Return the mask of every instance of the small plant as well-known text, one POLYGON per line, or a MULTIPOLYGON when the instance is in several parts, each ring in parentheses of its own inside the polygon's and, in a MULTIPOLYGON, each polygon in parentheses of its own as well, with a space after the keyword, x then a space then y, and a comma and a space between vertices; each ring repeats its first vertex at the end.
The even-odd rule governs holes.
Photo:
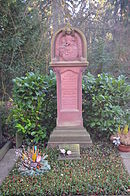
POLYGON ((123 152, 130 152, 130 132, 128 128, 128 125, 126 125, 122 130, 119 125, 118 130, 118 131, 116 135, 111 136, 111 140, 113 140, 113 142, 117 147, 118 145, 118 149, 123 152))
POLYGON ((128 125, 127 125, 123 128, 125 129, 123 129, 118 133, 120 137, 120 140, 121 144, 128 145, 130 145, 130 132, 128 128, 128 125))
POLYGON ((128 134, 128 125, 126 125, 123 130, 123 134, 126 135, 128 134))

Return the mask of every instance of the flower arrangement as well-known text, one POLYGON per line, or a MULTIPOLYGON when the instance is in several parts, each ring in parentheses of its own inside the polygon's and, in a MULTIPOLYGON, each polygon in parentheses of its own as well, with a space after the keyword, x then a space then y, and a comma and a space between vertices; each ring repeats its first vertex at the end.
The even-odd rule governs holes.
POLYGON ((44 160, 49 156, 44 154, 42 155, 40 154, 42 154, 37 147, 38 146, 33 146, 33 147, 31 150, 29 146, 27 150, 25 150, 24 145, 22 150, 18 150, 17 149, 16 154, 19 158, 18 166, 18 170, 24 175, 33 175, 33 174, 37 175, 45 172, 46 171, 50 170, 50 165, 49 165, 47 160, 44 160))
POLYGON ((68 156, 72 154, 73 153, 69 150, 65 149, 60 149, 60 153, 64 156, 68 155, 68 156))
POLYGON ((130 145, 130 132, 128 128, 128 125, 126 125, 122 131, 119 126, 118 131, 118 133, 120 137, 120 140, 121 144, 128 145, 130 145))
POLYGON ((111 135, 111 139, 116 146, 118 146, 118 149, 122 151, 130 152, 130 132, 127 124, 124 128, 125 129, 121 129, 119 125, 118 130, 118 131, 116 135, 112 136, 111 135))

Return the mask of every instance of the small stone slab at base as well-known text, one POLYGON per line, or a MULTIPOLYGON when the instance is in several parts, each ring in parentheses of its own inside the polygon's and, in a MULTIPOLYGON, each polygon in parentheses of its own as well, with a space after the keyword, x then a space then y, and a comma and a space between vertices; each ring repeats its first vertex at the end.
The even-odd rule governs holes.
POLYGON ((70 155, 66 155, 60 154, 58 158, 58 160, 80 160, 81 159, 80 154, 80 145, 78 144, 61 144, 60 146, 59 144, 59 149, 61 149, 70 150, 72 154, 70 155))
POLYGON ((0 150, 0 160, 2 160, 2 159, 10 148, 12 147, 12 144, 9 140, 0 150))

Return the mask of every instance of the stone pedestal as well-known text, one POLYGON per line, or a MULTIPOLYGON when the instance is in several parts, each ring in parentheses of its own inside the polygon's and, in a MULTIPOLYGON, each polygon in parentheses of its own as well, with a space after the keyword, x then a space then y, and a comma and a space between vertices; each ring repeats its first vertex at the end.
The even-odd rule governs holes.
POLYGON ((54 147, 60 144, 79 144, 85 146, 91 146, 92 142, 89 135, 86 130, 83 126, 82 111, 82 73, 85 69, 87 64, 86 55, 87 55, 86 46, 86 40, 83 34, 79 30, 75 29, 60 29, 55 35, 52 41, 51 65, 53 69, 56 74, 57 84, 57 125, 50 136, 49 143, 48 141, 48 146, 54 147))
POLYGON ((80 144, 81 147, 89 146, 93 145, 92 144, 90 137, 90 136, 84 127, 82 126, 78 127, 80 126, 66 126, 64 127, 57 127, 55 128, 50 136, 50 139, 48 143, 48 146, 54 147, 59 145, 60 144, 80 144))

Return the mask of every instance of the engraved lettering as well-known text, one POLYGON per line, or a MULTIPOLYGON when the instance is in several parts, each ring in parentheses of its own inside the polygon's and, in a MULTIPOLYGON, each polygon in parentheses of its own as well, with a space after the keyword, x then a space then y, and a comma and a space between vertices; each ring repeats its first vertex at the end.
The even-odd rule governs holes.
POLYGON ((77 74, 71 71, 68 71, 64 73, 61 76, 61 92, 62 90, 61 97, 62 109, 67 109, 65 110, 72 109, 77 109, 77 76, 78 78, 77 74))

